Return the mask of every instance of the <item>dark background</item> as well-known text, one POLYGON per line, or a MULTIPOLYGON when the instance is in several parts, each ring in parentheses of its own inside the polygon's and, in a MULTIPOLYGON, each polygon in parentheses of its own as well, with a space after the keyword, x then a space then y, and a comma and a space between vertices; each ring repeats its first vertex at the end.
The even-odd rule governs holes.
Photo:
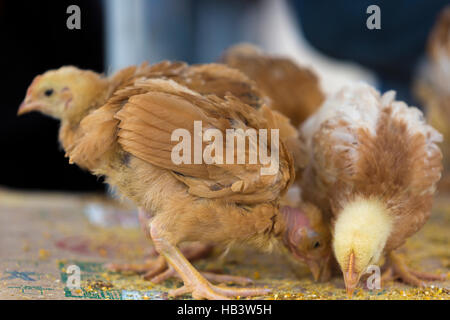
MULTIPOLYGON (((37 74, 68 64, 101 72, 105 71, 105 17, 104 2, 100 0, 79 1, 10 1, 0 0, 0 65, 2 84, 0 104, 0 185, 12 188, 55 190, 79 190, 83 191, 104 190, 104 186, 97 178, 73 165, 69 165, 57 141, 58 122, 35 112, 18 118, 16 113, 28 86, 37 74), (67 30, 66 25, 66 8, 74 3, 81 7, 82 30, 67 30)), ((293 16, 299 18, 306 39, 322 53, 340 59, 358 62, 376 73, 380 80, 380 90, 397 89, 401 98, 413 103, 410 87, 416 65, 424 55, 426 39, 438 12, 450 1, 432 0, 349 1, 320 1, 289 1, 293 16), (378 4, 382 11, 382 30, 370 31, 361 27, 367 18, 365 10, 369 4, 378 4)), ((166 58, 184 60, 191 63, 215 61, 223 49, 236 42, 250 39, 237 33, 235 21, 241 12, 257 5, 260 1, 254 0, 240 1, 230 0, 212 1, 208 0, 150 1, 152 16, 160 19, 161 27, 156 29, 165 45, 174 48, 166 58), (171 19, 172 10, 179 10, 181 1, 185 12, 176 11, 178 19, 171 19), (198 39, 207 39, 202 45, 198 39)))
POLYGON ((62 190, 99 190, 104 188, 97 178, 73 165, 69 165, 64 153, 59 147, 57 136, 59 125, 57 121, 36 113, 28 114, 20 118, 16 116, 17 109, 25 95, 26 89, 37 74, 69 64, 102 72, 104 68, 103 61, 103 18, 100 1, 67 1, 63 0, 53 1, 0 1, 0 68, 4 82, 0 104, 1 114, 0 137, 0 185, 19 188, 62 190), (82 8, 82 19, 83 27, 79 30, 70 30, 66 28, 66 7, 76 3, 82 8))

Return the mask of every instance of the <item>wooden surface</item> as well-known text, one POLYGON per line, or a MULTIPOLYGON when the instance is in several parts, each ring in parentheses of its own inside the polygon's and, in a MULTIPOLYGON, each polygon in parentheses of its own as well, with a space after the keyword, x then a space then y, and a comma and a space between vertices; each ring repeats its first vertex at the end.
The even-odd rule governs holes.
MULTIPOLYGON (((138 227, 136 214, 132 208, 118 207, 113 203, 102 198, 90 195, 24 193, 0 190, 0 299, 168 299, 167 290, 180 286, 181 282, 175 279, 156 285, 141 279, 138 275, 107 272, 102 265, 107 262, 142 262, 152 246, 138 227), (81 289, 66 288, 68 265, 77 265, 81 271, 81 289)), ((273 289, 273 293, 261 299, 345 299, 344 285, 340 276, 320 285, 313 282, 307 269, 300 265, 294 271, 281 254, 263 254, 251 249, 235 248, 224 259, 220 259, 220 249, 210 257, 194 263, 200 270, 212 270, 221 269, 225 273, 253 278, 256 286, 266 286, 273 289)), ((442 195, 437 198, 432 217, 425 227, 411 239, 402 250, 413 268, 433 272, 450 274, 450 197, 442 195)), ((380 290, 358 289, 354 299, 450 299, 450 280, 432 283, 428 288, 418 289, 398 283, 389 283, 380 290)))

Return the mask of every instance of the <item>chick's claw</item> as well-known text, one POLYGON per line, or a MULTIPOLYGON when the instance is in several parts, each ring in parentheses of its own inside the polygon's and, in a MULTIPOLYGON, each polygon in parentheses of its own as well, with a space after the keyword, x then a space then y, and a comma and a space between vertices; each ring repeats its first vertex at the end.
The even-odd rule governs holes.
MULTIPOLYGON (((209 281, 216 283, 231 283, 241 285, 247 285, 253 283, 252 279, 245 277, 235 276, 223 274, 219 274, 210 272, 201 272, 199 273, 209 281)), ((168 279, 172 278, 176 278, 181 279, 179 275, 173 268, 169 266, 167 270, 160 274, 150 279, 152 283, 158 284, 168 279)))
POLYGON ((431 273, 424 272, 412 270, 410 270, 415 276, 425 281, 442 281, 446 280, 446 276, 444 275, 439 275, 431 273))
POLYGON ((159 258, 155 260, 148 260, 143 263, 139 264, 123 264, 113 263, 105 264, 104 267, 109 271, 113 272, 128 273, 145 274, 151 271, 160 269, 161 265, 161 261, 166 266, 165 260, 159 258))
POLYGON ((232 283, 240 285, 247 285, 253 283, 253 280, 249 278, 245 277, 235 276, 222 274, 218 274, 209 272, 201 272, 202 275, 208 280, 212 282, 219 283, 232 283))
POLYGON ((382 278, 382 282, 385 283, 386 281, 398 279, 407 284, 419 287, 424 287, 426 281, 441 281, 446 280, 444 276, 423 272, 413 270, 408 267, 404 261, 405 260, 396 254, 392 253, 389 256, 389 266, 387 270, 383 273, 382 278))
POLYGON ((104 266, 108 271, 115 272, 128 273, 145 274, 145 275, 154 273, 152 274, 156 275, 158 273, 163 272, 167 267, 167 263, 163 257, 159 257, 153 260, 149 259, 143 263, 139 264, 140 263, 134 264, 123 264, 113 263, 105 264, 104 266))
POLYGON ((198 283, 191 285, 184 285, 181 287, 173 290, 169 292, 169 296, 173 297, 177 297, 184 294, 191 293, 194 299, 222 300, 227 300, 233 297, 237 297, 262 296, 267 294, 271 292, 271 289, 259 288, 234 288, 218 286, 207 283, 198 283))
POLYGON ((156 263, 154 267, 146 271, 144 275, 143 276, 144 280, 149 280, 158 275, 159 274, 163 273, 168 268, 167 264, 165 260, 162 256, 160 256, 156 259, 156 263))
MULTIPOLYGON (((129 273, 142 274, 144 279, 155 283, 159 283, 173 277, 179 276, 172 270, 168 266, 166 261, 162 256, 158 256, 157 251, 153 249, 150 253, 151 256, 157 256, 157 259, 147 259, 144 263, 138 264, 123 264, 111 263, 104 266, 107 270, 112 272, 129 273)), ((182 252, 189 261, 195 261, 209 256, 212 252, 213 246, 209 244, 193 243, 183 247, 182 252)), ((239 281, 238 277, 227 276, 234 279, 219 281, 217 282, 224 282, 243 283, 247 284, 250 282, 243 282, 243 278, 239 281)))
POLYGON ((158 284, 162 282, 171 278, 177 278, 178 276, 178 275, 175 270, 171 267, 169 267, 163 272, 158 275, 155 276, 148 280, 153 283, 158 284))
MULTIPOLYGON (((193 265, 187 260, 178 247, 159 234, 160 226, 154 222, 151 227, 151 236, 159 253, 164 256, 170 266, 177 272, 184 284, 182 287, 169 292, 169 296, 175 297, 183 294, 190 293, 194 299, 204 299, 221 300, 239 296, 245 297, 250 296, 258 296, 266 294, 271 290, 256 288, 232 288, 213 285, 206 279, 204 275, 197 271, 193 265)), ((228 279, 238 279, 230 276, 221 276, 220 280, 228 279)))

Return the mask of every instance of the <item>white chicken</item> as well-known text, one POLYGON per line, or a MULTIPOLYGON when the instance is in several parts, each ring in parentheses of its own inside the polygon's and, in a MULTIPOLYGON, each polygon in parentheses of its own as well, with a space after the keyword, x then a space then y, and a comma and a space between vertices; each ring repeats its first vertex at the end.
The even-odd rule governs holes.
POLYGON ((422 113, 417 108, 409 107, 403 102, 395 100, 395 92, 390 91, 382 95, 367 84, 359 83, 344 88, 326 101, 315 115, 308 119, 300 130, 306 141, 306 147, 309 158, 302 180, 304 199, 317 205, 322 211, 329 222, 333 234, 332 245, 335 257, 343 273, 347 291, 350 295, 369 265, 377 264, 383 255, 388 255, 389 261, 386 275, 398 277, 411 284, 421 285, 423 280, 441 279, 440 277, 410 270, 406 266, 392 251, 401 246, 406 240, 420 229, 430 216, 433 196, 442 171, 442 155, 437 143, 442 141, 441 135, 433 128, 425 123, 422 113))

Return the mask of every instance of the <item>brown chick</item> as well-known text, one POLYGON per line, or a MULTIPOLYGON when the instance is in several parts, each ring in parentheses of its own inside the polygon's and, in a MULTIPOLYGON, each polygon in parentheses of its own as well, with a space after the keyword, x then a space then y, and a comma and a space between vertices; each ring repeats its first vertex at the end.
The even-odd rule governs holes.
MULTIPOLYGON (((330 257, 332 256, 331 243, 331 234, 328 224, 321 218, 319 209, 310 203, 301 203, 301 192, 294 186, 299 186, 306 158, 303 142, 299 136, 297 130, 293 130, 291 123, 297 128, 301 124, 318 109, 324 100, 324 96, 317 77, 312 71, 304 67, 299 66, 289 58, 267 55, 259 48, 251 44, 243 43, 230 48, 222 55, 222 62, 241 71, 254 81, 263 94, 270 107, 287 117, 286 126, 280 126, 280 131, 284 127, 285 144, 294 157, 296 173, 296 181, 293 188, 295 203, 287 204, 289 210, 295 210, 301 215, 305 228, 302 236, 296 240, 304 261, 308 266, 313 275, 315 280, 327 281, 331 275, 330 257)), ((285 197, 281 200, 283 205, 287 202, 293 202, 285 197)), ((284 124, 284 120, 280 120, 279 124, 284 124)))
POLYGON ((272 109, 276 110, 289 118, 292 124, 297 127, 320 107, 324 99, 324 95, 320 87, 319 81, 317 77, 310 69, 299 66, 289 58, 266 55, 257 47, 253 45, 244 43, 232 47, 227 50, 222 57, 222 61, 229 66, 237 69, 241 71, 251 79, 255 81, 258 87, 269 100, 269 104, 272 109))
MULTIPOLYGON (((280 213, 279 200, 294 178, 293 163, 290 153, 286 150, 280 130, 278 170, 269 175, 261 175, 260 170, 269 168, 267 164, 176 164, 171 160, 172 148, 178 144, 171 140, 171 131, 182 128, 193 134, 194 121, 202 121, 204 128, 214 128, 223 133, 228 129, 277 129, 279 125, 276 120, 283 116, 266 116, 276 112, 262 105, 262 100, 251 82, 241 72, 219 65, 189 66, 164 62, 150 67, 129 68, 110 78, 103 78, 91 72, 68 67, 48 72, 34 80, 18 113, 37 110, 61 120, 60 138, 71 160, 94 173, 106 177, 106 182, 115 187, 125 196, 134 201, 152 219, 148 227, 157 250, 180 275, 185 285, 171 293, 175 295, 191 292, 195 298, 221 298, 238 295, 242 296, 264 294, 266 289, 236 289, 217 287, 208 282, 185 258, 176 246, 185 241, 232 244, 244 241, 266 249, 283 240, 285 233, 294 234, 295 225, 286 225, 285 220, 296 212, 280 213), (103 88, 103 92, 89 93, 89 88, 103 88), (150 68, 143 77, 139 76, 142 69, 150 68)), ((276 140, 269 139, 264 146, 270 152, 276 140)))
MULTIPOLYGON (((78 128, 80 121, 87 115, 104 104, 114 91, 133 83, 137 79, 144 77, 152 77, 157 78, 162 76, 180 81, 190 81, 193 86, 202 86, 205 90, 209 90, 208 84, 213 88, 220 88, 223 81, 219 78, 205 85, 204 80, 208 75, 210 68, 202 73, 202 67, 195 69, 188 69, 185 63, 177 62, 163 62, 152 66, 145 63, 138 67, 132 66, 121 70, 112 76, 107 78, 102 77, 97 73, 72 67, 63 67, 58 70, 45 72, 45 81, 42 81, 42 76, 37 76, 29 87, 26 98, 20 107, 18 113, 19 115, 32 111, 39 111, 61 120, 61 125, 59 135, 59 140, 64 150, 71 146, 79 133, 78 128), (84 93, 84 95, 74 96, 71 90, 84 93), (71 86, 64 86, 64 83, 71 86)), ((107 264, 107 268, 113 271, 122 271, 142 273, 144 278, 156 282, 162 281, 174 272, 167 270, 167 264, 164 258, 159 257, 155 259, 149 259, 143 264, 107 264)), ((228 86, 222 87, 239 96, 243 92, 240 88, 244 85, 245 94, 248 94, 249 99, 241 98, 251 105, 258 103, 255 87, 248 83, 246 76, 241 78, 245 80, 244 84, 240 83, 240 73, 229 70, 229 74, 221 74, 228 86)), ((181 249, 189 260, 193 261, 211 254, 212 247, 208 244, 188 244, 181 249)), ((218 281, 226 280, 241 283, 248 283, 249 279, 241 277, 216 277, 212 274, 206 274, 209 278, 218 281)), ((145 212, 139 209, 139 219, 142 224, 147 221, 145 212)), ((106 124, 99 120, 97 130, 102 131, 106 124)), ((87 170, 89 165, 80 161, 76 164, 87 170)), ((217 65, 218 70, 222 70, 221 65, 217 65)))
POLYGON ((316 114, 306 121, 302 128, 310 158, 303 177, 303 193, 305 200, 312 202, 320 208, 332 225, 332 245, 334 254, 343 274, 347 292, 351 295, 368 266, 377 264, 382 256, 387 255, 389 260, 385 276, 398 277, 407 283, 419 286, 425 280, 442 279, 441 277, 411 270, 393 252, 422 227, 430 215, 434 191, 441 175, 442 165, 441 161, 442 155, 437 143, 443 140, 441 136, 434 128, 426 124, 419 110, 395 99, 395 93, 391 91, 381 95, 369 85, 360 83, 345 88, 327 100, 316 114))
POLYGON ((450 188, 450 125, 450 57, 450 6, 448 6, 441 13, 429 37, 428 44, 428 57, 426 63, 422 69, 416 82, 414 88, 416 94, 425 107, 428 121, 438 130, 443 134, 444 140, 441 147, 443 153, 444 175, 440 183, 440 187, 450 188))

